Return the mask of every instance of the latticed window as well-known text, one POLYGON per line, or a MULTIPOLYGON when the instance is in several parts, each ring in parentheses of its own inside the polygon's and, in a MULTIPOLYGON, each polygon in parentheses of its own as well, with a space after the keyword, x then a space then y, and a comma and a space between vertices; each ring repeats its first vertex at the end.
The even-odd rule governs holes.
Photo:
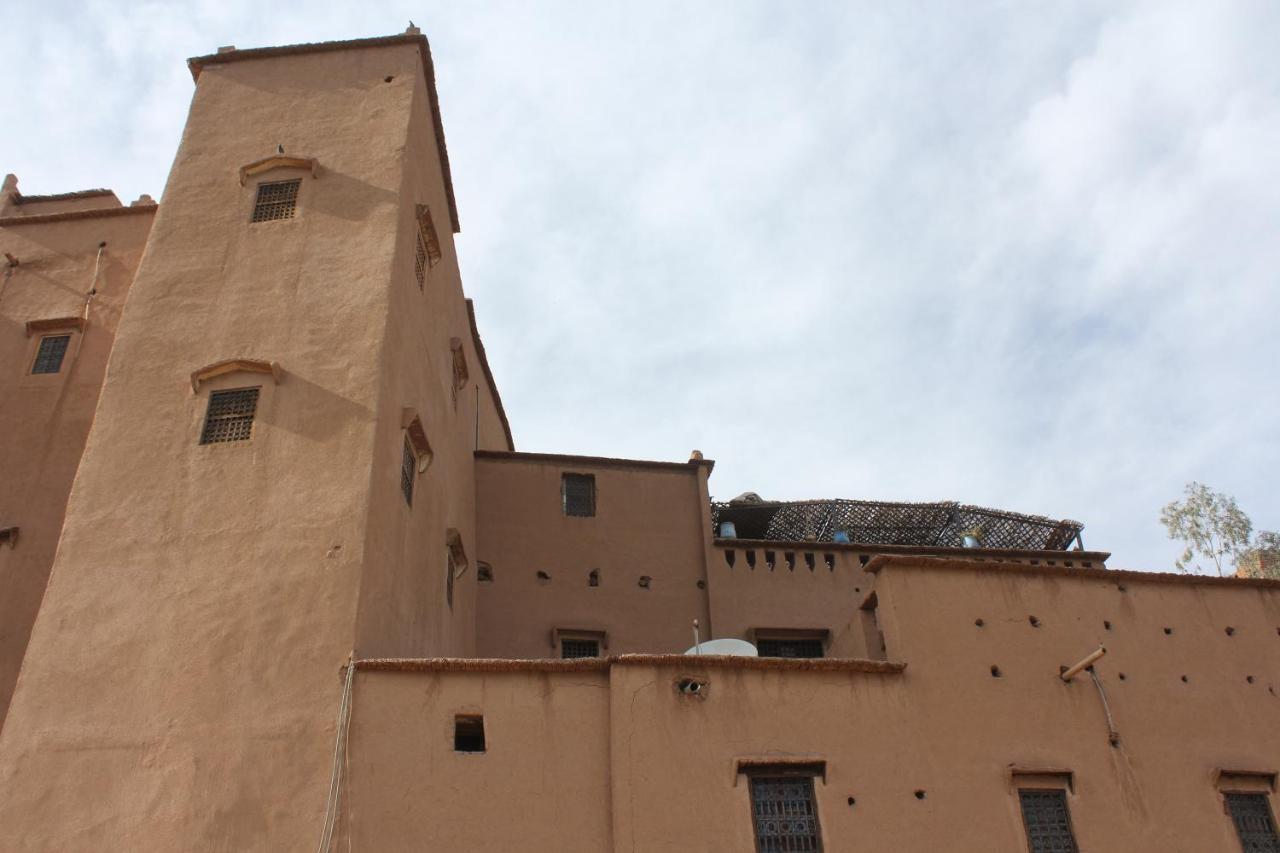
POLYGON ((1021 789, 1018 794, 1031 853, 1078 853, 1070 821, 1065 791, 1059 789, 1047 790, 1021 789))
POLYGON ((596 639, 574 638, 561 638, 561 657, 566 659, 573 658, 590 658, 599 656, 599 643, 596 639))
POLYGON ((407 504, 412 507, 413 494, 416 471, 416 454, 410 441, 407 436, 404 440, 401 473, 401 488, 407 504))
POLYGON ((820 658, 824 657, 823 641, 818 638, 760 638, 757 642, 757 649, 760 657, 790 658, 820 658))
POLYGON ((204 424, 199 444, 207 444, 248 440, 251 436, 252 429, 259 393, 258 387, 211 392, 204 424))
POLYGON ((1261 793, 1226 793, 1227 805, 1245 853, 1280 853, 1280 842, 1266 795, 1261 793))
POLYGON ((593 475, 573 474, 563 474, 562 479, 562 490, 563 508, 565 515, 571 516, 588 517, 595 515, 595 481, 593 475))
POLYGON ((31 374, 55 374, 59 372, 70 343, 71 335, 55 335, 42 337, 40 341, 35 359, 31 370, 31 374))
POLYGON ((438 263, 442 256, 437 235, 428 206, 423 205, 417 205, 417 222, 418 226, 415 244, 415 277, 420 289, 424 287, 426 270, 438 263))
POLYGON ((813 777, 805 775, 773 776, 751 776, 750 782, 756 849, 762 853, 788 853, 792 851, 822 851, 822 845, 814 795, 813 777))
POLYGON ((251 222, 259 222, 288 219, 295 217, 297 202, 297 197, 301 179, 262 183, 257 186, 257 193, 251 222))

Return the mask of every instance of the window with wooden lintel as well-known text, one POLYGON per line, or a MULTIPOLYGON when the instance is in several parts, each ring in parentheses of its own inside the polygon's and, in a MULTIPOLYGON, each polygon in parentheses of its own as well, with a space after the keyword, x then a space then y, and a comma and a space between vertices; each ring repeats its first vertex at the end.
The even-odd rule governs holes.
POLYGON ((417 228, 415 244, 415 278, 420 289, 424 288, 426 271, 440 261, 442 255, 436 231, 428 205, 416 205, 416 220, 417 228))
POLYGON ((295 218, 298 193, 302 179, 288 180, 258 183, 254 206, 250 221, 255 223, 295 218))
POLYGON ((252 430, 260 388, 254 387, 216 391, 210 394, 204 423, 199 442, 202 445, 249 440, 252 435, 252 430))
POLYGON ((560 657, 565 659, 601 657, 608 645, 606 631, 600 630, 577 628, 556 628, 552 630, 551 640, 552 646, 560 657))
POLYGON ((1018 796, 1030 853, 1078 853, 1070 818, 1067 800, 1067 790, 1057 786, 1044 788, 1018 787, 1018 796))
POLYGON ((1274 791, 1277 774, 1273 771, 1221 771, 1217 772, 1217 786, 1223 797, 1223 807, 1230 818, 1244 853, 1277 853, 1280 849, 1280 838, 1270 800, 1270 794, 1274 791))
POLYGON ((777 851, 799 851, 815 853, 823 849, 815 793, 814 778, 822 774, 819 766, 802 764, 786 764, 774 765, 760 764, 739 769, 748 776, 756 850, 762 853, 777 851))
POLYGON ((562 475, 562 503, 563 511, 566 516, 583 517, 591 517, 595 515, 596 505, 595 479, 593 475, 588 474, 566 473, 562 475))

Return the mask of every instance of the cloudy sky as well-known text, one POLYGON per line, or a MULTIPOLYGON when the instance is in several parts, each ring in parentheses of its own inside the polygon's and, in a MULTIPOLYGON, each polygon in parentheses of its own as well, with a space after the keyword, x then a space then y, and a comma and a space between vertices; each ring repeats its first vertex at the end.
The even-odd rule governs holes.
POLYGON ((1280 3, 1259 2, 617 3, 288 3, 224 0, 184 4, 7 2, 0 170, 16 172, 29 195, 109 185, 125 200, 162 191, 193 87, 183 60, 227 44, 247 47, 397 33, 413 19, 431 39, 460 208, 462 268, 520 449, 681 460, 696 446, 718 462, 712 485, 717 497, 752 489, 769 498, 953 499, 1084 521, 1086 546, 1114 551, 1113 567, 1168 569, 1179 549, 1158 524, 1158 509, 1194 478, 1234 494, 1259 527, 1280 528, 1280 337, 1280 3))

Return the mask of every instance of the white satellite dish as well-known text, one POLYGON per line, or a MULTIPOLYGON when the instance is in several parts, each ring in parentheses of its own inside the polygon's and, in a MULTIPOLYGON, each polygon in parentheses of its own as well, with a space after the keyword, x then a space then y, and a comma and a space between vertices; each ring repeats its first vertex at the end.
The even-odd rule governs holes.
POLYGON ((724 638, 703 642, 688 649, 684 655, 717 655, 758 657, 757 647, 747 641, 731 638, 724 638))

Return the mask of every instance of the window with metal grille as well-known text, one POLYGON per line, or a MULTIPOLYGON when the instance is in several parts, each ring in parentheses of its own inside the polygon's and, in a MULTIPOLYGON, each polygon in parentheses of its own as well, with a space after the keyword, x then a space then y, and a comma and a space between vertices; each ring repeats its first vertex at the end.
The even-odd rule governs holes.
POLYGON ((426 270, 438 263, 442 256, 437 235, 428 206, 423 205, 417 205, 417 217, 418 229, 416 237, 415 254, 415 277, 420 288, 424 286, 426 270))
POLYGON ((401 489, 408 506, 412 506, 413 495, 416 472, 417 456, 407 435, 404 440, 401 473, 401 489))
POLYGON ((595 481, 593 475, 573 474, 563 474, 562 479, 562 497, 564 514, 569 516, 590 517, 595 515, 595 481))
POLYGON ((55 335, 42 337, 40 341, 35 359, 31 370, 31 374, 55 374, 59 372, 70 343, 71 335, 55 335))
POLYGON ((1065 791, 1058 789, 1045 790, 1035 789, 1019 789, 1019 795, 1021 808, 1031 853, 1078 853, 1070 821, 1065 791))
POLYGON ((455 719, 454 750, 460 752, 486 752, 486 744, 483 717, 478 715, 457 715, 455 719))
POLYGON ((238 441, 250 439, 260 388, 247 388, 214 392, 210 394, 205 420, 199 444, 207 444, 238 441))
POLYGON ((824 658, 823 640, 816 638, 758 638, 757 643, 757 649, 759 657, 792 658, 824 658))
POLYGON ((257 186, 257 193, 251 222, 259 222, 288 219, 295 217, 297 202, 297 197, 301 179, 262 183, 257 186))
POLYGON ((1228 809, 1245 853, 1280 853, 1280 843, 1266 793, 1227 793, 1225 796, 1228 809))
POLYGON ((812 776, 802 775, 774 776, 759 775, 749 778, 757 852, 764 853, 822 850, 820 829, 816 809, 812 776))
POLYGON ((586 658, 599 657, 599 642, 593 639, 575 638, 561 638, 561 657, 566 659, 573 658, 586 658))

